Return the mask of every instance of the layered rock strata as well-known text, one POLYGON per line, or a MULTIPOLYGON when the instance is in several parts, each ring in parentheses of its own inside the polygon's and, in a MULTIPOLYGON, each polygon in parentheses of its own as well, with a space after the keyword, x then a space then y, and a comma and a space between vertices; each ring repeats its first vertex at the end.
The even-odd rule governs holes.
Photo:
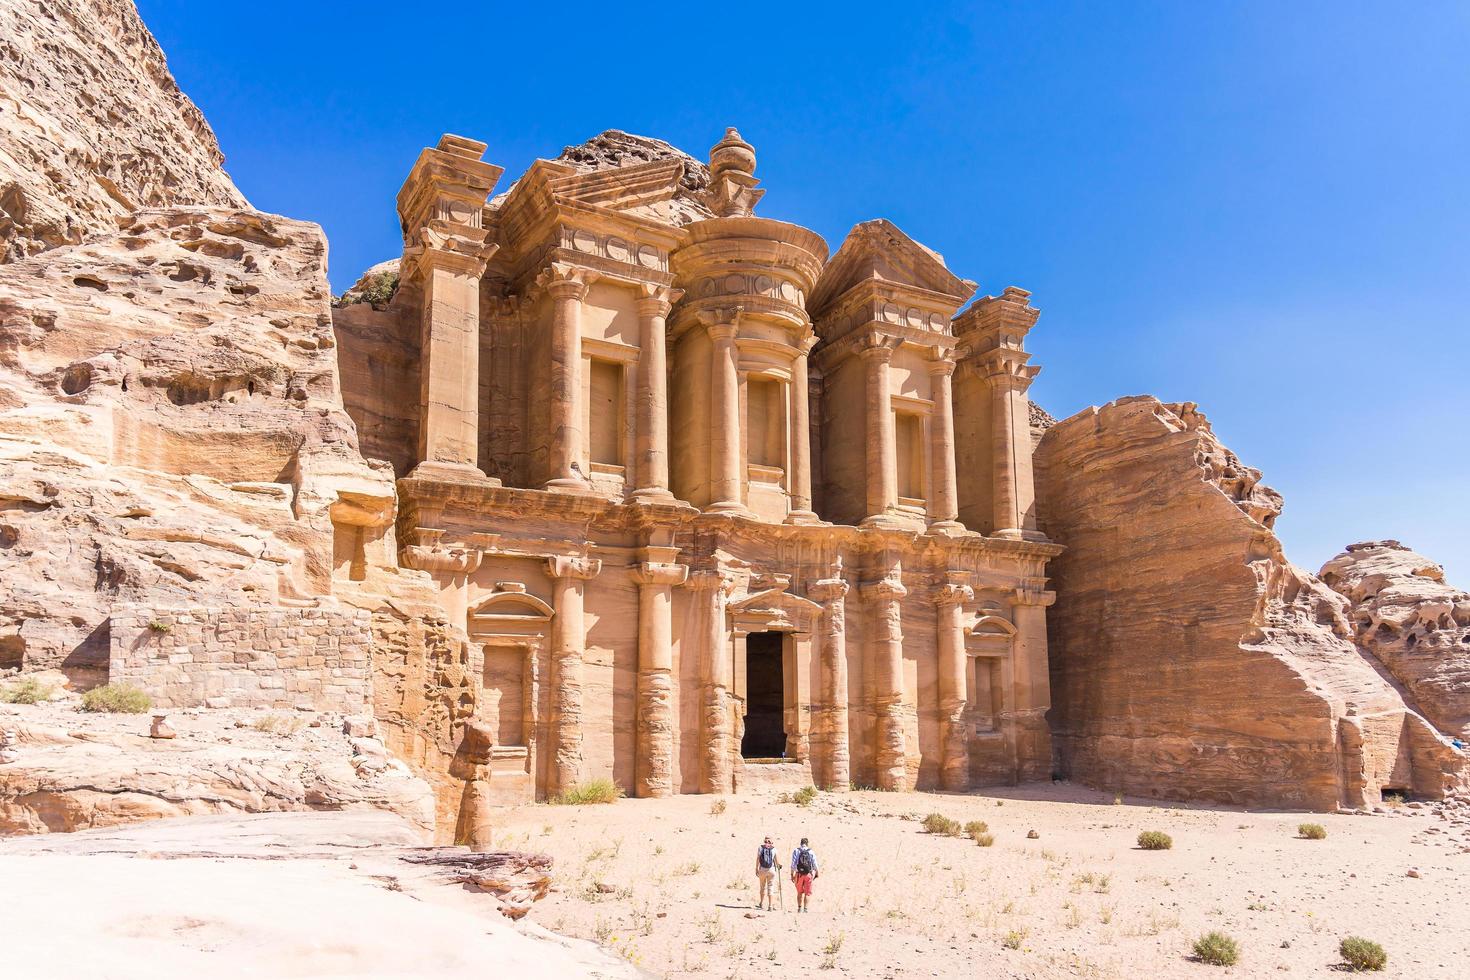
POLYGON ((1044 530, 1069 549, 1051 565, 1058 600, 1050 615, 1053 736, 1061 772, 1089 784, 1122 792, 1245 804, 1326 809, 1369 804, 1389 789, 1435 797, 1461 784, 1465 758, 1405 702, 1356 647, 1345 600, 1287 560, 1272 529, 1282 498, 1219 442, 1196 407, 1137 396, 1080 413, 1047 429, 1038 453, 1038 486, 1044 530))

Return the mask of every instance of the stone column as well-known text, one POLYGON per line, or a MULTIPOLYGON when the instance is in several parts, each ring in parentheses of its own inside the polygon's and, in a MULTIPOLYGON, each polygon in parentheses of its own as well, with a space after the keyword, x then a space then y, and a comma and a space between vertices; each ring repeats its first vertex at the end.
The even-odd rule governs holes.
POLYGON ((580 332, 582 304, 593 276, 585 270, 557 263, 543 272, 537 281, 548 292, 553 304, 550 338, 552 355, 549 400, 550 430, 549 478, 546 489, 586 489, 590 481, 581 469, 584 450, 583 420, 586 413, 583 403, 580 332))
POLYGON ((636 450, 636 496, 669 498, 668 425, 668 409, 666 343, 666 321, 673 304, 682 296, 682 291, 644 284, 637 304, 640 326, 640 359, 638 375, 636 450))
POLYGON ((962 530, 963 526, 957 521, 958 505, 952 389, 951 379, 956 363, 945 355, 929 361, 928 369, 931 377, 931 396, 935 406, 930 428, 931 444, 931 491, 928 506, 932 530, 962 530))
POLYGON ((420 301, 420 394, 416 476, 485 480, 478 467, 479 345, 479 285, 486 261, 497 249, 482 221, 483 204, 503 170, 482 160, 485 144, 446 133, 434 148, 424 148, 399 192, 397 203, 405 247, 401 273, 406 293, 418 289, 420 301))
POLYGON ((730 708, 731 658, 725 621, 725 602, 732 584, 720 571, 708 570, 697 573, 690 578, 690 586, 705 596, 706 622, 700 673, 702 698, 701 723, 702 754, 700 772, 700 793, 727 794, 731 789, 731 763, 734 735, 730 708))
POLYGON ((891 405, 890 363, 893 349, 886 338, 874 337, 861 352, 866 372, 866 495, 868 516, 863 523, 884 523, 898 504, 895 420, 891 405))
POLYGON ((711 489, 712 503, 708 509, 718 511, 744 511, 742 488, 741 459, 741 427, 739 395, 738 356, 735 339, 738 321, 711 324, 708 329, 713 345, 711 375, 712 436, 711 489))
POLYGON ((584 582, 601 572, 600 560, 578 557, 549 557, 547 561, 547 573, 553 580, 554 611, 551 642, 551 679, 553 694, 551 725, 552 759, 548 790, 548 796, 568 790, 581 780, 582 755, 583 661, 585 647, 584 582))
MULTIPOLYGON (((994 535, 1006 537, 1020 537, 1022 533, 1017 457, 1018 451, 1024 447, 1017 446, 1015 416, 1018 388, 1024 401, 1024 380, 1008 373, 997 373, 986 378, 992 394, 993 500, 994 535)), ((1030 454, 1028 445, 1023 448, 1030 454)))
POLYGON ((907 773, 904 724, 902 634, 900 601, 908 592, 901 582, 900 569, 896 561, 882 580, 864 584, 861 589, 862 596, 870 611, 870 661, 873 679, 873 701, 876 723, 876 783, 879 790, 900 791, 907 789, 907 773))
POLYGON ((938 685, 941 725, 941 787, 947 790, 963 790, 969 787, 969 764, 965 712, 967 701, 966 669, 967 663, 963 617, 963 604, 973 601, 973 589, 962 584, 950 583, 939 588, 937 598, 938 685))
MULTIPOLYGON (((634 795, 641 797, 663 797, 673 795, 674 719, 672 709, 672 587, 684 583, 688 570, 686 566, 658 561, 644 561, 637 566, 634 575, 640 584, 635 773, 634 795)), ((674 549, 648 549, 663 553, 674 549)), ((665 553, 649 557, 672 557, 665 553)))
POLYGON ((791 510, 787 520, 794 523, 815 522, 816 516, 812 508, 809 372, 809 353, 816 340, 812 337, 802 341, 799 354, 793 360, 791 393, 792 407, 791 417, 792 435, 790 486, 791 510))
POLYGON ((1056 594, 1033 583, 1018 588, 1012 601, 1012 618, 1016 629, 1011 656, 1014 680, 1011 693, 1010 723, 1015 733, 1016 755, 1016 780, 1021 781, 1044 779, 1050 774, 1052 758, 1050 734, 1045 715, 1050 705, 1049 668, 1048 664, 1046 610, 1055 600, 1056 594))
POLYGON ((849 587, 841 575, 841 565, 839 561, 835 577, 814 582, 808 589, 808 597, 823 605, 820 622, 821 701, 817 708, 818 715, 816 728, 819 742, 824 748, 825 785, 819 787, 832 793, 849 790, 851 782, 848 715, 848 674, 845 640, 845 598, 849 587))

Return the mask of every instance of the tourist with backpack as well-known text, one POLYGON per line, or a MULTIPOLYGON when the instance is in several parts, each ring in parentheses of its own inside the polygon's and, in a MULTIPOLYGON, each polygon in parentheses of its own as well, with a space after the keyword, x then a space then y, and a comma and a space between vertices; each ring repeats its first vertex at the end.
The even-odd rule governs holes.
POLYGON ((813 882, 819 875, 816 857, 810 848, 808 839, 803 836, 798 847, 793 853, 791 859, 791 878, 795 885, 797 897, 797 912, 807 911, 813 882))
POLYGON ((759 893, 758 908, 774 911, 774 886, 777 880, 777 874, 781 867, 776 856, 776 850, 771 839, 768 835, 757 849, 756 872, 759 884, 759 893))

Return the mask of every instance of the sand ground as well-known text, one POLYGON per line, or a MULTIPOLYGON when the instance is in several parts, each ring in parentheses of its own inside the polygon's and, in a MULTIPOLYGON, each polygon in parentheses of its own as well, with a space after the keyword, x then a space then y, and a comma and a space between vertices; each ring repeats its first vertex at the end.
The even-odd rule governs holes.
POLYGON ((1159 805, 1050 784, 985 795, 823 793, 808 807, 778 801, 775 791, 728 797, 689 796, 582 807, 526 806, 502 810, 498 846, 546 851, 556 857, 558 888, 534 908, 532 918, 554 931, 598 942, 656 977, 751 978, 782 976, 975 977, 1339 976, 1339 939, 1355 933, 1383 943, 1390 957, 1386 976, 1452 978, 1470 977, 1470 811, 1408 806, 1386 815, 1323 815, 1159 805), (822 866, 811 913, 797 917, 791 884, 785 883, 786 912, 756 912, 755 848, 766 832, 775 837, 785 864, 798 837, 810 836, 822 866), (919 820, 928 812, 988 823, 995 845, 924 834, 919 820), (1191 943, 1209 930, 1223 930, 1241 944, 1240 963, 1226 970, 1192 960, 1191 943), (1163 829, 1175 840, 1169 851, 1142 851, 1134 842, 1143 829, 1163 829), (1296 836, 1302 821, 1323 823, 1329 836, 1317 842, 1296 836))

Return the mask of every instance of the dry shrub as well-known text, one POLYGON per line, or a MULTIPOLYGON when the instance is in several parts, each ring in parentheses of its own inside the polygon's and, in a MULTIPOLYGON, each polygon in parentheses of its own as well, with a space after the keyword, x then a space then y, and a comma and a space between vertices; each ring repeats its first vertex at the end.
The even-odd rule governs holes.
POLYGON ((82 711, 97 713, 120 713, 139 714, 148 711, 152 705, 151 698, 139 688, 123 684, 107 684, 88 691, 82 697, 82 711))
POLYGON ((1145 850, 1167 850, 1172 848, 1172 838, 1165 832, 1149 830, 1139 834, 1137 840, 1138 847, 1145 850))
POLYGON ((623 796, 623 791, 611 779, 601 778, 578 784, 550 799, 550 803, 560 805, 610 804, 623 796))
POLYGON ((1387 954, 1381 945, 1363 937, 1351 936, 1341 940, 1339 951, 1343 960, 1355 971, 1379 971, 1385 968, 1387 961, 1387 954))
POLYGON ((962 828, 958 821, 938 813, 929 813, 922 822, 923 829, 929 834, 943 836, 961 836, 962 828))
POLYGON ((1327 831, 1323 825, 1314 823, 1304 823, 1299 825, 1298 830, 1299 835, 1303 838, 1313 840, 1319 840, 1327 838, 1327 831))
POLYGON ((271 734, 294 735, 306 726, 306 719, 300 716, 280 713, 269 713, 255 720, 251 725, 255 730, 271 734))
POLYGON ((33 705, 50 699, 55 691, 54 686, 43 684, 34 678, 26 677, 0 690, 0 703, 33 705))
POLYGON ((1239 960, 1239 951, 1237 943, 1227 935, 1218 931, 1212 931, 1196 940, 1193 947, 1194 954, 1201 962, 1216 966, 1232 966, 1239 960))
POLYGON ((723 814, 727 808, 727 800, 721 799, 712 803, 709 811, 710 815, 715 816, 723 814))

